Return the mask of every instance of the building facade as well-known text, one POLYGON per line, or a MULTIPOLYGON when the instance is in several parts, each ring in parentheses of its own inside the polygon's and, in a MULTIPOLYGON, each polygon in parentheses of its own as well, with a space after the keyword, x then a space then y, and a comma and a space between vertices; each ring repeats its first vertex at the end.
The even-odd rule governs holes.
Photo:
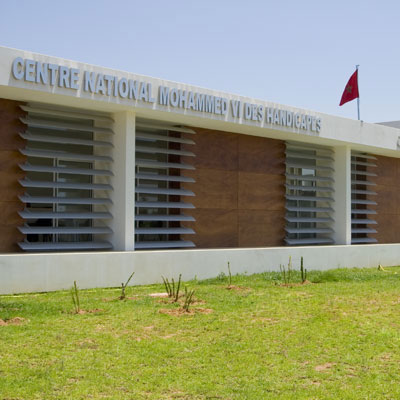
POLYGON ((397 123, 371 124, 273 103, 22 51, 0 47, 0 172, 1 180, 0 273, 4 278, 0 293, 68 288, 72 280, 81 280, 81 287, 118 285, 129 269, 136 269, 139 283, 157 282, 161 275, 183 273, 185 278, 216 276, 230 260, 238 272, 255 272, 279 267, 290 256, 309 256, 309 269, 398 263, 400 235, 398 228, 400 221, 400 132, 397 123))

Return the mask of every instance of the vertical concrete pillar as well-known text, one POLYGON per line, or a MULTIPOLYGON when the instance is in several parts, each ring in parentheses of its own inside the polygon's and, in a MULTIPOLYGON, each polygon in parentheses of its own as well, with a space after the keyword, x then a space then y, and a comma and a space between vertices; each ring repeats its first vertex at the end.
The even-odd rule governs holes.
POLYGON ((112 183, 113 187, 113 204, 111 208, 113 219, 111 226, 113 233, 111 241, 115 250, 124 251, 134 250, 134 225, 135 203, 135 112, 126 111, 113 114, 114 124, 114 144, 113 155, 114 163, 112 183))
POLYGON ((335 191, 334 196, 335 199, 334 206, 335 213, 334 214, 335 221, 333 226, 334 230, 334 236, 335 244, 342 245, 351 245, 351 149, 347 146, 337 146, 335 148, 334 159, 335 157, 334 166, 334 187, 335 191))

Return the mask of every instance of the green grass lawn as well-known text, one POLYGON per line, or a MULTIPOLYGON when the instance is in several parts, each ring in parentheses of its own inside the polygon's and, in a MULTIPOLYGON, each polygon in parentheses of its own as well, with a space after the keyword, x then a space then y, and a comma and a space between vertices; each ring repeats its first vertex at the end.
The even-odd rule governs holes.
MULTIPOLYGON (((147 294, 165 291, 162 285, 129 287, 127 291, 128 301, 115 300, 121 293, 116 289, 101 289, 80 291, 81 309, 98 311, 74 315, 70 291, 0 297, 0 318, 9 323, 0 327, 0 399, 301 399, 400 399, 400 268, 387 268, 387 272, 370 269, 335 270, 326 272, 310 272, 308 278, 312 284, 284 287, 279 273, 267 273, 250 276, 234 276, 231 283, 242 288, 226 289, 228 278, 221 276, 216 279, 186 283, 195 293, 197 313, 166 315, 165 310, 177 310, 179 306, 147 294)), ((292 281, 300 280, 297 272, 292 281)))

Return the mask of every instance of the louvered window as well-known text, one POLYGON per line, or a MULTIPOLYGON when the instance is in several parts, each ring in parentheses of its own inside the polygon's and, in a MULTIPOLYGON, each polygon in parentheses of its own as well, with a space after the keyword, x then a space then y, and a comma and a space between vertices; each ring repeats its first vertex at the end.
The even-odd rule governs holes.
POLYGON ((26 140, 26 147, 19 151, 27 157, 26 162, 19 167, 26 172, 26 177, 19 182, 26 190, 25 194, 19 198, 25 203, 25 208, 20 214, 24 219, 24 225, 18 229, 27 236, 25 241, 18 244, 24 251, 39 251, 93 249, 111 249, 111 245, 105 238, 112 233, 106 222, 112 218, 108 209, 111 203, 110 195, 111 187, 108 179, 112 176, 111 167, 112 159, 109 154, 112 147, 112 119, 106 116, 82 111, 76 111, 35 104, 20 106, 28 115, 20 120, 27 125, 27 130, 19 135, 26 140))
POLYGON ((333 171, 333 152, 330 148, 297 143, 286 142, 286 236, 285 240, 288 245, 329 244, 334 243, 332 238, 333 232, 332 225, 334 221, 332 204, 334 200, 333 195, 333 171))
POLYGON ((377 185, 373 180, 376 175, 373 171, 376 166, 374 163, 375 157, 364 153, 352 151, 351 156, 351 188, 352 203, 351 220, 352 244, 365 243, 374 243, 378 240, 370 235, 377 233, 375 227, 377 223, 374 218, 376 211, 374 208, 377 204, 374 199, 377 194, 372 188, 377 185))
POLYGON ((182 157, 189 159, 194 156, 193 152, 181 149, 182 144, 191 145, 195 142, 190 138, 195 132, 187 128, 155 125, 144 122, 136 121, 136 152, 135 156, 136 170, 135 190, 136 194, 135 203, 135 249, 178 248, 193 247, 194 245, 190 240, 181 240, 181 235, 194 234, 195 232, 190 228, 185 227, 185 221, 195 221, 193 217, 185 214, 185 210, 195 207, 185 199, 194 196, 194 192, 180 188, 181 182, 194 182, 194 178, 184 176, 184 171, 195 169, 190 163, 183 162, 182 157))

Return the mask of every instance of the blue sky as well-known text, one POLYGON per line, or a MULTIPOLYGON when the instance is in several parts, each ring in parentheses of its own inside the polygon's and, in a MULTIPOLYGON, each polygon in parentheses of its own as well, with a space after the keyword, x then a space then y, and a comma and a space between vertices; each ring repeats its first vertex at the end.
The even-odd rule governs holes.
POLYGON ((230 0, 168 0, 138 1, 118 0, 20 1, 0 0, 0 45, 27 50, 224 91, 355 119, 357 115, 356 100, 339 107, 339 101, 347 80, 355 69, 355 64, 360 64, 359 77, 361 119, 370 122, 400 120, 400 23, 400 1, 348 1, 230 0))

